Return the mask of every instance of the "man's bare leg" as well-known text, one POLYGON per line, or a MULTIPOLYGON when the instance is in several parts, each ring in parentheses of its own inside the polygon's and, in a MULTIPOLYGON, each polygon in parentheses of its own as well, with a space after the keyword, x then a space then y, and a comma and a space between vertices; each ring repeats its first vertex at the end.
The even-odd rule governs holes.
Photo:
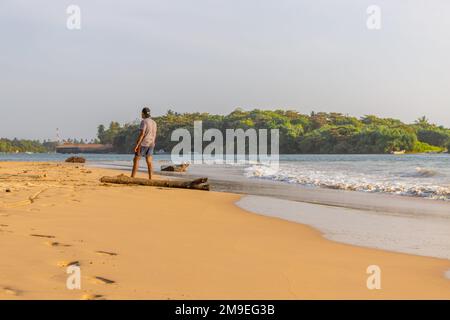
POLYGON ((148 170, 149 178, 151 181, 152 177, 152 156, 147 156, 146 159, 148 170))
POLYGON ((140 156, 135 156, 133 160, 133 167, 131 177, 135 177, 136 174, 138 169, 139 164, 140 156))

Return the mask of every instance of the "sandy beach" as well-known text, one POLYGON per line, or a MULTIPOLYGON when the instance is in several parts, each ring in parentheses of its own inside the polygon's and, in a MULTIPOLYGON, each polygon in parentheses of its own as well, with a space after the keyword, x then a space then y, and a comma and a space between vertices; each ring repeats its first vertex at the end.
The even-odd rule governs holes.
POLYGON ((328 240, 317 230, 302 224, 254 214, 237 206, 240 195, 230 193, 134 186, 107 185, 99 182, 101 176, 119 174, 114 170, 87 167, 81 164, 22 162, 0 162, 0 299, 450 299, 450 280, 443 276, 450 268, 450 260, 397 253, 343 244, 328 240), (367 276, 366 270, 369 265, 378 265, 382 271, 381 290, 369 290, 366 285, 367 276), (79 264, 81 272, 81 289, 69 290, 66 286, 67 276, 66 269, 69 264, 79 264))

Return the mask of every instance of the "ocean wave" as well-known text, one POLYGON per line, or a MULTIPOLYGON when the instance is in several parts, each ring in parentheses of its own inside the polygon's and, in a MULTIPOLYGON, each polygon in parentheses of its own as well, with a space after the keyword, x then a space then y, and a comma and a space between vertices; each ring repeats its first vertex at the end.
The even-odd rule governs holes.
POLYGON ((438 173, 438 172, 432 169, 422 168, 417 166, 415 174, 413 174, 413 176, 420 177, 433 177, 437 175, 438 173))
MULTIPOLYGON (((297 168, 280 168, 259 165, 256 165, 245 168, 245 176, 249 178, 259 178, 282 182, 333 189, 357 191, 403 195, 443 200, 450 200, 450 185, 442 185, 419 183, 412 179, 405 181, 399 181, 393 178, 389 179, 385 177, 380 177, 376 178, 351 172, 341 172, 337 170, 324 171, 305 169, 303 171, 297 168)), ((434 170, 418 168, 415 177, 432 177, 437 174, 434 170)))

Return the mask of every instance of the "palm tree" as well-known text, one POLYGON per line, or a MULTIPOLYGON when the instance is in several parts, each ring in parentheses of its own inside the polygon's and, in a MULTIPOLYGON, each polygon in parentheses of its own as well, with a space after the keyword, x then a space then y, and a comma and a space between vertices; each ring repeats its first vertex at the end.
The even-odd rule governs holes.
POLYGON ((425 117, 427 116, 423 116, 419 118, 415 121, 416 124, 420 126, 425 127, 430 125, 429 120, 425 117))

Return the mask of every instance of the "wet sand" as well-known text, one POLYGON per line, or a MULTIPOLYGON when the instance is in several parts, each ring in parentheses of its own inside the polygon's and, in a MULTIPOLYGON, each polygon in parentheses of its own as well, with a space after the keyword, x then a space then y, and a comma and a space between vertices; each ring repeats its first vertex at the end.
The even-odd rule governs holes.
MULTIPOLYGON (((407 215, 383 211, 352 209, 335 206, 313 204, 270 197, 252 196, 245 196, 238 201, 237 205, 245 210, 268 216, 308 225, 318 230, 328 239, 339 242, 366 247, 438 258, 450 260, 450 220, 443 215, 411 214, 407 215)), ((388 205, 390 201, 386 201, 383 205, 388 205)))

